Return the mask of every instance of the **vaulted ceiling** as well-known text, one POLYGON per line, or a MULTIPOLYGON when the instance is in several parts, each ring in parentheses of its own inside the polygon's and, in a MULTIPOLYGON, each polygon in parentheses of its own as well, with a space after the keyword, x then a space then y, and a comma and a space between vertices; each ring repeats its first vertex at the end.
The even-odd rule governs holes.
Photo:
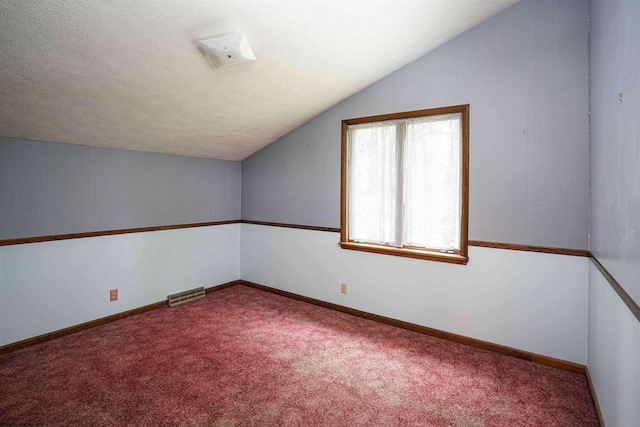
POLYGON ((366 87, 514 3, 517 0, 297 0, 148 0, 1 0, 0 5, 0 136, 13 137, 233 160, 241 160, 344 99, 366 87), (198 40, 243 30, 258 60, 222 69, 212 68, 197 48, 198 40))

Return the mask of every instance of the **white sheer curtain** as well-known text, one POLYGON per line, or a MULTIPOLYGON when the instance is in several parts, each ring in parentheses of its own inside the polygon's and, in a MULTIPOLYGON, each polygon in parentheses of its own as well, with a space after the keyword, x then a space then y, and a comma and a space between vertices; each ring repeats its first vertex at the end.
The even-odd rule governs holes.
POLYGON ((349 127, 349 237, 352 241, 399 246, 414 246, 440 250, 460 250, 462 159, 462 121, 460 113, 419 118, 355 125, 349 127))
POLYGON ((397 229, 399 217, 398 212, 398 171, 400 155, 398 140, 398 130, 396 124, 368 124, 350 127, 349 131, 350 151, 349 204, 349 226, 350 238, 357 242, 366 242, 370 243, 400 245, 400 237, 397 229))
POLYGON ((416 246, 442 250, 460 250, 461 204, 461 163, 462 159, 461 128, 461 113, 435 116, 413 120, 407 123, 404 164, 404 220, 403 245, 416 246))

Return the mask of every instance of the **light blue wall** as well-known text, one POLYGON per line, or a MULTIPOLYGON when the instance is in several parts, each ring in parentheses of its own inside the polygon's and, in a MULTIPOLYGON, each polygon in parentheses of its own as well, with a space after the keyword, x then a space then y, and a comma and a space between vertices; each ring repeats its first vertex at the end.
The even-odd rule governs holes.
MULTIPOLYGON (((636 0, 592 0, 590 4, 590 99, 591 121, 591 201, 590 250, 633 299, 640 305, 640 186, 640 2, 636 0)), ((592 266, 589 274, 588 365, 606 425, 617 427, 637 427, 640 416, 640 323, 598 270, 592 266)))
POLYGON ((470 239, 565 248, 587 249, 589 200, 588 89, 588 5, 586 1, 531 1, 523 0, 327 111, 242 162, 242 219, 333 227, 340 226, 340 124, 343 119, 379 114, 469 103, 471 107, 470 142, 470 239))
POLYGON ((593 1, 591 5, 591 61, 590 65, 591 83, 591 184, 592 188, 591 209, 591 251, 635 300, 640 305, 640 206, 640 1, 635 0, 593 1), (622 103, 618 97, 619 93, 623 94, 622 103))
POLYGON ((118 229, 240 219, 241 166, 239 162, 94 147, 0 137, 0 240, 27 237, 118 229))
MULTIPOLYGON (((237 162, 7 138, 0 138, 0 240, 82 232, 240 219, 241 163, 237 162)), ((169 294, 200 286, 208 287, 238 279, 240 275, 240 223, 227 225, 118 235, 19 245, 0 246, 0 346, 163 300, 169 294), (109 289, 119 289, 119 301, 109 302, 109 289)))

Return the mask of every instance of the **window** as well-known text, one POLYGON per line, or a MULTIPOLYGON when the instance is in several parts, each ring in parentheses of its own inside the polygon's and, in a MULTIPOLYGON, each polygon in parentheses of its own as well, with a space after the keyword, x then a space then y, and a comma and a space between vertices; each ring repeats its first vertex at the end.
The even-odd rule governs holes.
POLYGON ((468 147, 469 105, 440 108, 346 120, 342 121, 342 167, 341 248, 463 264, 467 264, 468 194, 468 147))

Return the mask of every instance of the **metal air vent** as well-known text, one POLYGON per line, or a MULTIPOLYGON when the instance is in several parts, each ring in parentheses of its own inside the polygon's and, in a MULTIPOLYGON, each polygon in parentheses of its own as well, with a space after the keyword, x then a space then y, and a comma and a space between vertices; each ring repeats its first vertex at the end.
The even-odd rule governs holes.
POLYGON ((185 303, 191 301, 205 297, 205 291, 204 287, 197 288, 170 295, 168 295, 168 305, 171 307, 185 303))

